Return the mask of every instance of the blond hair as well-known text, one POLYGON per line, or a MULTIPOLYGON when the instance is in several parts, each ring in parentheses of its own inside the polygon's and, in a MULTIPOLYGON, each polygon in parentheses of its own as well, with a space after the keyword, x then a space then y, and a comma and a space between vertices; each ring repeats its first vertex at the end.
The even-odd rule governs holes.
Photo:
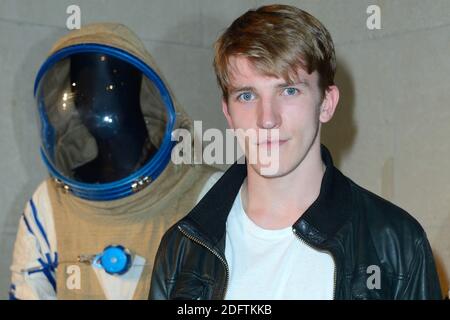
POLYGON ((214 46, 215 52, 213 64, 218 83, 222 91, 224 99, 228 99, 228 92, 230 84, 229 58, 233 56, 243 56, 249 59, 253 66, 264 75, 281 77, 292 83, 296 81, 298 68, 302 68, 309 74, 317 70, 319 74, 319 87, 323 96, 327 88, 334 84, 334 78, 336 67, 336 61, 333 41, 328 31, 321 22, 307 12, 292 6, 284 5, 272 5, 261 7, 255 10, 250 10, 235 20, 217 40, 214 46))

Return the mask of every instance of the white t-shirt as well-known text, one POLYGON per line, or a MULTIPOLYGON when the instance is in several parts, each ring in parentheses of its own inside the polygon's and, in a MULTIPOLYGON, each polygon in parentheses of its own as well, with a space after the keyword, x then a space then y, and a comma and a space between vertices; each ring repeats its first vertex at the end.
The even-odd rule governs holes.
POLYGON ((292 227, 276 230, 270 230, 264 229, 255 224, 247 215, 242 207, 241 196, 241 191, 239 191, 227 220, 225 256, 229 267, 229 281, 225 299, 229 300, 242 299, 263 300, 290 299, 329 300, 333 299, 334 281, 334 261, 330 254, 318 251, 303 243, 294 233, 292 227))

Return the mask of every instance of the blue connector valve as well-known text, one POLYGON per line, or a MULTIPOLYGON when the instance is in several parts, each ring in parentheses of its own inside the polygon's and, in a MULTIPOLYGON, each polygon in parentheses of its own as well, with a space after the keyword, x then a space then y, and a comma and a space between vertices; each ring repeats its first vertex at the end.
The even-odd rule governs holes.
POLYGON ((98 254, 93 261, 93 265, 100 268, 104 269, 106 273, 113 275, 121 275, 125 273, 130 269, 132 261, 131 252, 123 246, 119 245, 110 245, 104 249, 102 253, 98 254))

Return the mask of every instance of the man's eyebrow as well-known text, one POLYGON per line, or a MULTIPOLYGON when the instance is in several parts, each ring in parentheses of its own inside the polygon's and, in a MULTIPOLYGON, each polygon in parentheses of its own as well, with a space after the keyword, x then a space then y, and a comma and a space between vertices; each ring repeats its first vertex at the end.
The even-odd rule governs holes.
POLYGON ((253 87, 249 86, 244 86, 242 87, 234 87, 230 88, 229 92, 231 93, 229 94, 234 94, 239 92, 248 91, 255 91, 255 89, 253 87))
MULTIPOLYGON (((306 79, 302 79, 295 82, 286 82, 276 85, 277 88, 283 88, 291 86, 295 86, 300 85, 298 86, 310 87, 309 83, 306 79)), ((247 91, 251 91, 254 92, 255 88, 251 86, 238 86, 236 87, 231 87, 229 91, 229 94, 235 94, 241 92, 247 91)))
POLYGON ((309 87, 310 85, 308 81, 304 79, 293 82, 287 82, 281 83, 276 86, 279 88, 285 88, 285 87, 301 85, 302 86, 309 87))

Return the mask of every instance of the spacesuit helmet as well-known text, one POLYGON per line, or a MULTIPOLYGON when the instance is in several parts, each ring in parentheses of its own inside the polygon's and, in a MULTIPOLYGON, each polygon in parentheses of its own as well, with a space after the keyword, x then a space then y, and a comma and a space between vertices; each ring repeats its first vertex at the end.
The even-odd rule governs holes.
POLYGON ((135 192, 155 179, 164 169, 170 159, 170 154, 174 144, 171 137, 175 122, 175 111, 169 90, 155 70, 141 58, 126 50, 100 43, 84 43, 67 46, 52 53, 40 68, 35 81, 35 96, 40 127, 41 155, 51 175, 67 189, 77 196, 91 200, 110 200, 124 197, 135 192))

